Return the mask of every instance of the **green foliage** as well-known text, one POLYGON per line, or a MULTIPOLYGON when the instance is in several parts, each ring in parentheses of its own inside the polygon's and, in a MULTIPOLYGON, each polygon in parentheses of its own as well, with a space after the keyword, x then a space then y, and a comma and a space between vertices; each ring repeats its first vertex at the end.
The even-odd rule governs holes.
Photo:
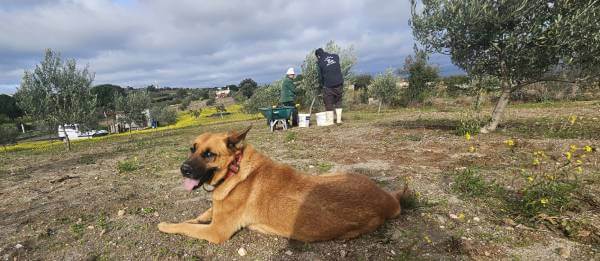
POLYGON ((119 95, 124 95, 125 91, 124 89, 117 85, 109 84, 100 84, 102 85, 97 85, 91 88, 91 94, 96 95, 97 101, 96 107, 103 111, 115 111, 115 97, 119 95))
POLYGON ((403 69, 401 71, 402 74, 406 75, 408 82, 408 88, 405 94, 406 104, 415 103, 422 103, 425 99, 433 94, 434 87, 439 77, 438 74, 438 68, 428 64, 428 57, 426 52, 417 50, 414 56, 410 55, 406 58, 403 69))
POLYGON ((451 97, 455 97, 463 94, 467 94, 468 92, 470 80, 468 76, 464 75, 451 75, 453 76, 449 76, 442 78, 442 80, 445 84, 447 88, 447 92, 451 97))
POLYGON ((479 113, 468 110, 460 113, 459 116, 459 123, 455 131, 455 134, 462 136, 467 134, 474 135, 478 134, 482 126, 485 124, 486 120, 479 113))
POLYGON ((252 79, 251 78, 247 78, 247 79, 242 80, 239 85, 239 92, 241 92, 246 98, 250 98, 254 93, 258 87, 257 83, 252 79))
POLYGON ((209 97, 209 90, 205 88, 201 88, 203 89, 191 89, 189 98, 192 100, 199 100, 208 99, 209 97))
POLYGON ((23 114, 22 110, 17 106, 17 102, 15 98, 11 96, 4 94, 0 94, 0 115, 4 115, 10 119, 10 120, 14 120, 19 117, 23 114))
POLYGON ((153 107, 150 111, 150 113, 151 117, 157 121, 158 121, 159 126, 165 126, 170 125, 176 123, 177 119, 177 114, 176 110, 167 106, 163 105, 158 105, 153 107))
POLYGON ((292 132, 287 132, 285 137, 284 140, 286 142, 291 142, 295 140, 296 140, 297 134, 298 133, 292 132))
POLYGON ((150 97, 147 91, 143 90, 137 91, 129 91, 126 96, 117 96, 115 103, 116 105, 116 110, 122 113, 122 117, 118 120, 123 123, 135 123, 139 126, 143 126, 147 121, 147 115, 143 112, 149 108, 151 101, 150 97))
POLYGON ((369 90, 373 96, 375 96, 381 103, 390 105, 396 103, 399 99, 401 90, 396 86, 397 79, 392 70, 388 69, 385 73, 377 75, 369 87, 369 90))
POLYGON ((210 96, 207 100, 206 102, 206 106, 210 106, 214 105, 216 101, 215 102, 215 98, 214 96, 210 96))
POLYGON ((194 118, 198 119, 201 115, 202 109, 200 108, 199 109, 193 110, 190 111, 190 112, 194 118))
POLYGON ((176 96, 181 99, 187 98, 186 97, 188 94, 188 90, 183 88, 178 88, 176 92, 176 96))
MULTIPOLYGON (((317 60, 314 54, 315 50, 311 50, 307 55, 301 67, 302 69, 302 78, 299 82, 297 90, 298 94, 297 96, 300 103, 304 108, 309 108, 314 97, 315 100, 315 108, 323 108, 323 100, 316 97, 323 91, 320 87, 317 60)), ((357 61, 356 54, 353 47, 343 48, 338 45, 334 42, 330 40, 323 49, 327 52, 338 54, 340 58, 340 64, 345 83, 351 80, 352 75, 351 71, 357 61)))
POLYGON ((371 75, 369 74, 361 74, 353 77, 352 82, 354 84, 355 90, 358 89, 367 88, 371 83, 373 79, 371 75))
POLYGON ((468 168, 460 172, 457 172, 454 176, 454 182, 452 185, 452 189, 457 192, 464 196, 475 197, 483 196, 489 189, 489 184, 473 169, 468 168))
POLYGON ((450 55, 453 63, 470 75, 479 76, 493 76, 501 80, 502 94, 492 114, 492 120, 485 130, 490 131, 495 129, 510 98, 510 93, 532 83, 559 80, 584 80, 597 79, 600 75, 600 27, 600 7, 596 0, 566 1, 536 1, 424 0, 418 9, 416 0, 411 0, 412 10, 411 24, 415 38, 426 50, 450 55), (563 76, 556 73, 561 71, 570 73, 563 76))
POLYGON ((225 87, 232 92, 237 92, 239 90, 238 86, 234 84, 232 84, 225 86, 225 87))
POLYGON ((78 237, 82 236, 85 230, 85 226, 83 224, 79 223, 75 223, 70 226, 70 230, 74 235, 78 237))
POLYGON ((19 132, 15 125, 16 124, 12 124, 8 123, 10 124, 0 124, 0 144, 6 145, 7 144, 14 143, 19 134, 19 132))
POLYGON ((25 112, 29 116, 36 120, 45 122, 49 127, 54 128, 58 125, 71 124, 77 123, 89 126, 94 123, 97 119, 95 112, 96 102, 96 96, 91 93, 91 85, 94 77, 93 73, 88 71, 87 67, 81 70, 77 68, 76 61, 72 59, 65 62, 62 61, 59 54, 47 48, 43 61, 31 72, 25 70, 21 84, 15 95, 18 104, 25 112))
POLYGON ((119 172, 120 173, 131 172, 136 170, 139 168, 140 168, 137 158, 132 159, 134 160, 128 160, 118 161, 117 164, 117 169, 119 172))
POLYGON ((250 113, 258 113, 260 107, 269 107, 274 106, 278 104, 281 90, 283 81, 282 79, 276 81, 269 85, 261 86, 263 87, 258 88, 252 97, 245 102, 243 106, 245 112, 250 113))
POLYGON ((183 111, 186 110, 189 106, 191 102, 191 100, 188 96, 188 98, 183 99, 180 105, 179 106, 179 110, 183 111))
POLYGON ((318 167, 319 172, 326 172, 332 169, 334 165, 332 163, 326 162, 319 162, 321 163, 317 164, 317 169, 318 167))

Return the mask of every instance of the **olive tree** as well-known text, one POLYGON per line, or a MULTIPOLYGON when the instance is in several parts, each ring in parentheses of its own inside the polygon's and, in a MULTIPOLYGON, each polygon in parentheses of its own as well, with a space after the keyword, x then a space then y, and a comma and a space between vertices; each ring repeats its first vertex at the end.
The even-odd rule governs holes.
POLYGON ((410 22, 416 40, 429 51, 450 55, 452 62, 470 75, 497 77, 500 81, 501 94, 491 116, 491 121, 480 130, 484 133, 495 130, 509 101, 512 92, 533 83, 547 81, 561 81, 578 82, 598 77, 600 62, 600 20, 600 3, 596 0, 563 1, 551 0, 525 0, 521 1, 507 0, 490 1, 486 0, 421 0, 422 5, 417 5, 417 0, 411 0, 412 5, 410 22), (561 77, 557 71, 566 71, 575 72, 573 78, 568 79, 561 77))
POLYGON ((126 123, 130 124, 129 130, 131 131, 133 123, 140 126, 147 122, 148 118, 145 112, 150 106, 151 102, 151 98, 146 90, 142 90, 138 91, 132 91, 128 92, 126 96, 117 96, 115 103, 117 112, 121 113, 121 116, 118 120, 122 123, 126 123))
POLYGON ((369 87, 369 91, 379 100, 378 113, 380 112, 383 103, 390 104, 399 94, 399 90, 396 85, 397 79, 394 74, 392 69, 388 69, 385 73, 378 74, 372 82, 369 87))
MULTIPOLYGON (((321 92, 319 80, 319 75, 317 61, 316 57, 314 53, 315 50, 311 50, 307 55, 301 67, 302 71, 302 80, 299 82, 298 91, 303 94, 299 99, 302 105, 306 107, 310 107, 310 112, 316 100, 316 107, 322 107, 323 103, 322 99, 315 99, 321 92)), ((338 45, 333 41, 329 41, 323 49, 327 52, 338 54, 340 58, 340 65, 345 82, 351 80, 352 75, 351 71, 357 61, 355 51, 353 47, 343 48, 338 45)))
MULTIPOLYGON (((87 68, 78 69, 75 59, 70 59, 65 62, 62 61, 59 53, 55 53, 51 49, 47 49, 43 60, 32 72, 25 71, 21 84, 15 95, 17 99, 19 107, 23 109, 27 115, 39 121, 45 122, 49 127, 53 128, 57 126, 62 126, 64 130, 66 125, 78 123, 90 124, 97 119, 95 114, 96 96, 91 93, 92 83, 94 78, 94 74, 89 72, 87 68)), ((71 149, 69 136, 65 132, 65 137, 69 150, 71 149)))

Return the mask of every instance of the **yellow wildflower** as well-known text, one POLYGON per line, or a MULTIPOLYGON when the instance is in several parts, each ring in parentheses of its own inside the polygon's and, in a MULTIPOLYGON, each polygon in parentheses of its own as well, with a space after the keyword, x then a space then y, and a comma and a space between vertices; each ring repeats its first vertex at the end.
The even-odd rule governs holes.
POLYGON ((539 165, 540 163, 539 158, 538 160, 537 158, 533 160, 532 164, 535 166, 539 165))
POLYGON ((577 120, 577 116, 573 115, 572 114, 569 118, 569 121, 571 125, 575 124, 576 120, 577 120))
POLYGON ((576 172, 580 174, 583 172, 583 168, 580 166, 576 168, 576 172))
POLYGON ((570 145, 570 150, 571 152, 575 152, 577 149, 576 145, 570 145))
POLYGON ((567 152, 564 154, 567 159, 567 160, 571 160, 572 156, 572 153, 571 152, 567 152))
POLYGON ((465 216, 464 213, 459 213, 458 218, 460 220, 464 220, 465 216))
POLYGON ((476 150, 474 146, 470 146, 469 148, 469 152, 474 153, 472 152, 476 152, 474 151, 476 150))
POLYGON ((584 151, 587 152, 592 152, 593 148, 591 146, 587 145, 585 146, 584 147, 584 151))
POLYGON ((426 236, 425 234, 424 238, 427 243, 430 244, 432 243, 432 241, 427 234, 426 236))
POLYGON ((540 203, 544 205, 548 203, 550 201, 546 198, 542 198, 541 200, 540 198, 540 203))
POLYGON ((471 134, 468 132, 466 132, 465 137, 465 138, 468 142, 471 138, 471 134))
POLYGON ((534 180, 535 179, 531 176, 530 176, 526 179, 530 182, 533 182, 534 180))
POLYGON ((507 146, 511 147, 515 145, 515 144, 514 140, 510 139, 506 140, 504 142, 507 146))
POLYGON ((578 164, 582 164, 582 161, 581 160, 577 160, 576 163, 578 164))

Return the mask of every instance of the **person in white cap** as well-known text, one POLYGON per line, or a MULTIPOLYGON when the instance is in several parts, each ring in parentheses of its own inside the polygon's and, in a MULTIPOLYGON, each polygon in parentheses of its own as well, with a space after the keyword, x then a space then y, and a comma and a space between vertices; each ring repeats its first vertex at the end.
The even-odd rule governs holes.
MULTIPOLYGON (((292 66, 287 70, 285 79, 283 80, 280 99, 280 104, 286 106, 290 106, 295 107, 296 93, 296 87, 293 81, 296 75, 292 66)), ((294 109, 292 120, 292 126, 298 126, 298 113, 296 109, 294 109)))

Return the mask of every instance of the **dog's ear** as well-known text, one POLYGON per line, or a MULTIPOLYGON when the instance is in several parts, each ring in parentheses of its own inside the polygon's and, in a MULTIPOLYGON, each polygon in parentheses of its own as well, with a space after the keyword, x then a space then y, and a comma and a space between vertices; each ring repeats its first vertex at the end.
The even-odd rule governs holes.
POLYGON ((230 132, 227 138, 227 147, 231 149, 240 149, 241 147, 242 141, 244 141, 247 134, 252 127, 252 125, 250 125, 244 131, 237 133, 239 132, 234 131, 230 132))

